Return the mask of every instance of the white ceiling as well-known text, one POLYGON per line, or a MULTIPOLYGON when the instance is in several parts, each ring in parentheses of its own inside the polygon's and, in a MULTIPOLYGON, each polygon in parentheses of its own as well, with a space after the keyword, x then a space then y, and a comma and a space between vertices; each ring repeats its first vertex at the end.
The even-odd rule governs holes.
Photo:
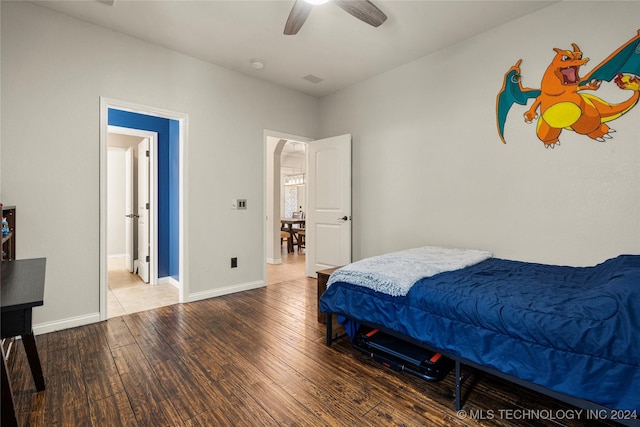
POLYGON ((299 33, 293 37, 282 34, 293 0, 225 0, 115 0, 111 6, 108 0, 43 0, 35 3, 58 11, 200 59, 245 74, 318 97, 329 94, 527 14, 556 2, 515 0, 490 1, 476 0, 421 1, 372 0, 389 18, 378 29, 367 25, 330 3, 315 7, 299 33), (251 66, 252 58, 260 58, 266 67, 258 71, 251 66), (324 80, 315 84, 302 78, 311 74, 324 80))

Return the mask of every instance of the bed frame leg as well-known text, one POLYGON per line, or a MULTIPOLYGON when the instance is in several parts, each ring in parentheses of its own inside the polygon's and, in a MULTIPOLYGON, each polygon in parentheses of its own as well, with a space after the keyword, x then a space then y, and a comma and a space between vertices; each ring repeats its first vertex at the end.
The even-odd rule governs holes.
POLYGON ((462 385, 461 370, 461 364, 457 359, 455 362, 455 375, 456 379, 455 398, 455 407, 456 413, 462 409, 461 398, 461 389, 462 385))
POLYGON ((326 344, 327 346, 331 346, 332 342, 332 337, 333 313, 327 311, 326 316, 326 344))
POLYGON ((456 380, 455 403, 456 411, 460 411, 463 405, 462 400, 462 386, 474 373, 474 369, 469 369, 465 375, 462 374, 462 368, 463 364, 459 360, 455 360, 455 372, 456 380))

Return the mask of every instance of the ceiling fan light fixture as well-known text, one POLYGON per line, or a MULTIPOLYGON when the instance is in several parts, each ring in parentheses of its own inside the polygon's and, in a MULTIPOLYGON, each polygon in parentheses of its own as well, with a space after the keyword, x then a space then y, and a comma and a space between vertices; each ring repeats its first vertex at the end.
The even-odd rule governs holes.
MULTIPOLYGON (((376 28, 386 21, 387 17, 382 11, 369 0, 335 0, 334 4, 361 21, 376 28)), ((283 33, 285 35, 296 35, 301 28, 315 5, 319 5, 332 0, 295 0, 287 19, 283 33)))

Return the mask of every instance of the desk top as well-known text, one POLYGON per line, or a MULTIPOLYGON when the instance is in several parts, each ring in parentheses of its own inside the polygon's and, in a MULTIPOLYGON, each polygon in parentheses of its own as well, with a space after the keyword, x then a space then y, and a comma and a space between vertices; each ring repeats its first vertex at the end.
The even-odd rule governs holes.
POLYGON ((43 305, 46 258, 38 258, 34 259, 27 259, 1 262, 1 311, 4 312, 23 310, 27 308, 43 305))

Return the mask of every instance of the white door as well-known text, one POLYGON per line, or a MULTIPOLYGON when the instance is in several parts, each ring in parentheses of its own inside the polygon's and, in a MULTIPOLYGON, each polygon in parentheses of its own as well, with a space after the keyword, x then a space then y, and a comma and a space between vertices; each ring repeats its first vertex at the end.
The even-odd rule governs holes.
POLYGON ((352 231, 351 210, 351 134, 334 137, 310 142, 307 147, 307 187, 308 191, 307 198, 308 209, 306 221, 307 236, 306 249, 306 275, 312 277, 317 277, 316 271, 333 267, 345 265, 351 262, 351 235, 352 231))
POLYGON ((125 218, 125 260, 126 268, 131 272, 133 272, 134 266, 134 247, 133 238, 135 217, 136 215, 133 209, 133 148, 129 147, 126 152, 125 157, 125 218))
POLYGON ((149 226, 150 217, 149 213, 150 205, 149 172, 150 162, 149 151, 150 149, 149 138, 145 138, 138 144, 138 274, 144 282, 149 283, 150 247, 149 235, 150 231, 149 226))

